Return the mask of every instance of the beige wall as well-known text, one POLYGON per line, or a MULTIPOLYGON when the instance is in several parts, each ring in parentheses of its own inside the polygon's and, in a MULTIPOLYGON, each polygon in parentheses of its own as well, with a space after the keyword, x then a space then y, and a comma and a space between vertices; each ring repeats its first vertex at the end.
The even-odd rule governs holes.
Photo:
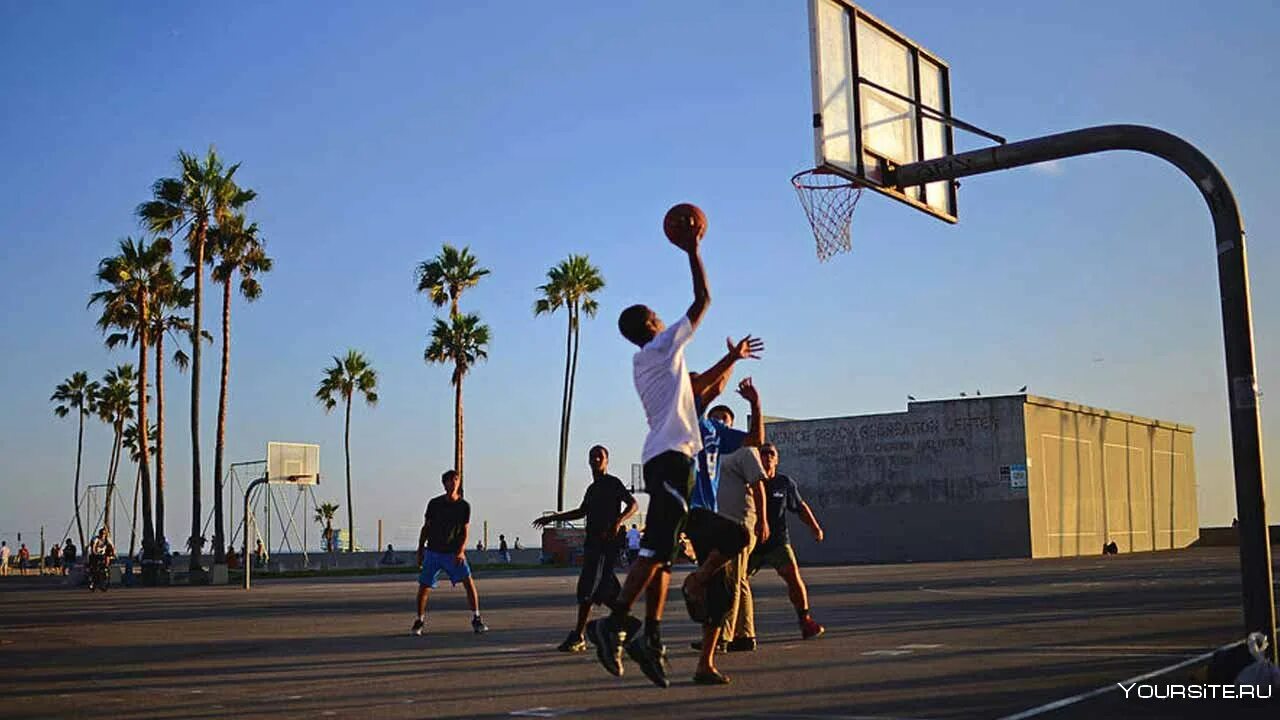
POLYGON ((1028 474, 1028 489, 1032 558, 1099 554, 1105 542, 1115 541, 1120 552, 1145 551, 1187 547, 1199 537, 1191 427, 1047 399, 1028 396, 1024 410, 1028 474))

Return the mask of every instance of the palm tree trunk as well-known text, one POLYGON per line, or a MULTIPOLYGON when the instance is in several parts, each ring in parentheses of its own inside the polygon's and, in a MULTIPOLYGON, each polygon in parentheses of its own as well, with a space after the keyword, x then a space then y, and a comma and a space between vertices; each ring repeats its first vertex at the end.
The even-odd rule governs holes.
POLYGON ((155 479, 155 557, 162 556, 166 542, 165 519, 164 480, 164 390, 163 378, 164 358, 163 328, 155 337, 156 385, 156 447, 154 455, 156 460, 155 479))
POLYGON ((572 332, 572 317, 570 313, 566 336, 566 360, 562 392, 562 401, 560 421, 559 453, 558 458, 558 479, 556 512, 564 512, 564 503, 568 442, 568 404, 570 381, 570 368, 572 332))
POLYGON ((190 428, 192 445, 192 499, 191 532, 189 542, 190 558, 189 571, 194 572, 200 569, 203 542, 200 538, 201 528, 201 478, 199 428, 200 406, 200 380, 202 364, 201 340, 203 296, 203 269, 205 253, 205 240, 208 227, 207 220, 202 219, 196 229, 194 301, 193 306, 193 327, 191 332, 192 354, 191 402, 190 428))
POLYGON ((573 339, 572 368, 567 387, 567 399, 564 424, 565 444, 566 453, 569 445, 574 390, 576 383, 576 369, 578 361, 579 340, 580 326, 576 303, 569 308, 571 317, 571 334, 573 339))
POLYGON ((83 408, 76 408, 79 415, 79 425, 74 495, 75 518, 79 537, 80 548, 85 548, 84 533, 80 509, 80 484, 84 426, 85 414, 83 408))
POLYGON ((152 512, 149 435, 147 386, 148 360, 148 347, 147 336, 150 324, 149 307, 150 301, 148 293, 144 290, 140 299, 141 315, 139 347, 139 360, 137 413, 139 459, 139 480, 141 486, 143 521, 143 547, 147 557, 153 557, 155 536, 152 512))
POLYGON ((350 423, 352 399, 351 395, 346 396, 346 412, 344 434, 344 447, 346 475, 348 516, 349 535, 348 552, 355 552, 354 541, 355 532, 352 494, 349 439, 350 435, 350 423))
POLYGON ((129 552, 129 557, 134 557, 136 553, 137 527, 138 521, 139 498, 141 483, 141 467, 139 466, 135 476, 135 492, 133 498, 133 515, 131 525, 129 552))
POLYGON ((221 371, 219 401, 215 446, 214 483, 214 563, 225 563, 223 508, 223 470, 229 375, 231 282, 229 276, 223 283, 221 371))
POLYGON ((455 391, 455 446, 454 450, 455 458, 454 470, 458 473, 460 485, 460 495, 465 487, 465 477, 463 471, 463 415, 462 374, 455 369, 456 376, 455 391))
POLYGON ((112 504, 115 488, 115 483, 122 446, 122 431, 123 419, 117 418, 113 425, 114 433, 114 439, 108 473, 106 494, 103 511, 102 526, 108 529, 109 535, 114 535, 111 531, 111 514, 112 504))

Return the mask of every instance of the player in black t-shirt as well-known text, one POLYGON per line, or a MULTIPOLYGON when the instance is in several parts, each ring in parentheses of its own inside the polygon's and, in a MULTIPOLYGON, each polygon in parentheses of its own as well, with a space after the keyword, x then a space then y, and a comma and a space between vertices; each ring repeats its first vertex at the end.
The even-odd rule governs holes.
POLYGON ((750 558, 749 571, 753 575, 764 565, 771 565, 787 584, 789 597, 796 611, 803 640, 813 638, 825 633, 825 628, 811 617, 807 589, 801 577, 796 558, 789 539, 786 516, 788 512, 796 513, 811 530, 817 543, 823 541, 824 533, 808 504, 801 498, 797 486, 788 476, 777 474, 778 456, 776 447, 771 443, 765 443, 760 450, 761 460, 768 479, 765 486, 768 523, 771 533, 768 540, 756 547, 750 558))
POLYGON ((592 604, 607 605, 613 602, 622 588, 613 572, 625 539, 623 532, 626 521, 637 511, 637 501, 617 477, 607 473, 609 455, 605 447, 597 445, 589 450, 589 463, 593 480, 586 490, 581 504, 577 509, 544 515, 534 520, 532 524, 537 529, 552 523, 586 518, 583 564, 577 587, 579 609, 576 627, 558 647, 561 652, 583 652, 587 647, 584 636, 592 604))
POLYGON ((465 546, 469 529, 470 505, 461 497, 461 481, 457 472, 451 469, 441 475, 445 493, 432 499, 427 506, 417 548, 417 561, 421 568, 417 598, 417 615, 411 630, 413 635, 421 635, 424 627, 424 615, 430 590, 435 587, 439 572, 445 572, 454 585, 463 583, 473 615, 472 626, 476 634, 487 632, 488 628, 482 621, 479 610, 478 596, 469 565, 465 557, 465 546))

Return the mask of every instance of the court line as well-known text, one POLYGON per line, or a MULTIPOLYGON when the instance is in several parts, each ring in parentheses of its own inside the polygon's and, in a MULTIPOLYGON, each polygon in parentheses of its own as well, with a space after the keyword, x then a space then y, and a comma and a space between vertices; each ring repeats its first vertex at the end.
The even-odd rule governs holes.
POLYGON ((1175 664, 1110 684, 1093 690, 1039 706, 1015 714, 1004 716, 998 720, 1022 720, 1049 712, 1117 690, 1121 684, 1134 684, 1185 668, 1210 659, 1218 652, 1230 649, 1244 644, 1245 640, 1241 639, 1200 655, 1192 657, 1175 664))

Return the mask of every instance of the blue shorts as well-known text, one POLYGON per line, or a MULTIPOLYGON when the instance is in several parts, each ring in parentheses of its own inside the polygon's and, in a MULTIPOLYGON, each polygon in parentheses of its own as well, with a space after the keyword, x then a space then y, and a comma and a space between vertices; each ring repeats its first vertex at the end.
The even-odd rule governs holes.
POLYGON ((419 578, 419 585, 435 589, 438 575, 442 571, 447 574, 453 585, 471 577, 471 570, 465 559, 459 563, 455 555, 435 552, 430 550, 424 550, 424 558, 419 578))

